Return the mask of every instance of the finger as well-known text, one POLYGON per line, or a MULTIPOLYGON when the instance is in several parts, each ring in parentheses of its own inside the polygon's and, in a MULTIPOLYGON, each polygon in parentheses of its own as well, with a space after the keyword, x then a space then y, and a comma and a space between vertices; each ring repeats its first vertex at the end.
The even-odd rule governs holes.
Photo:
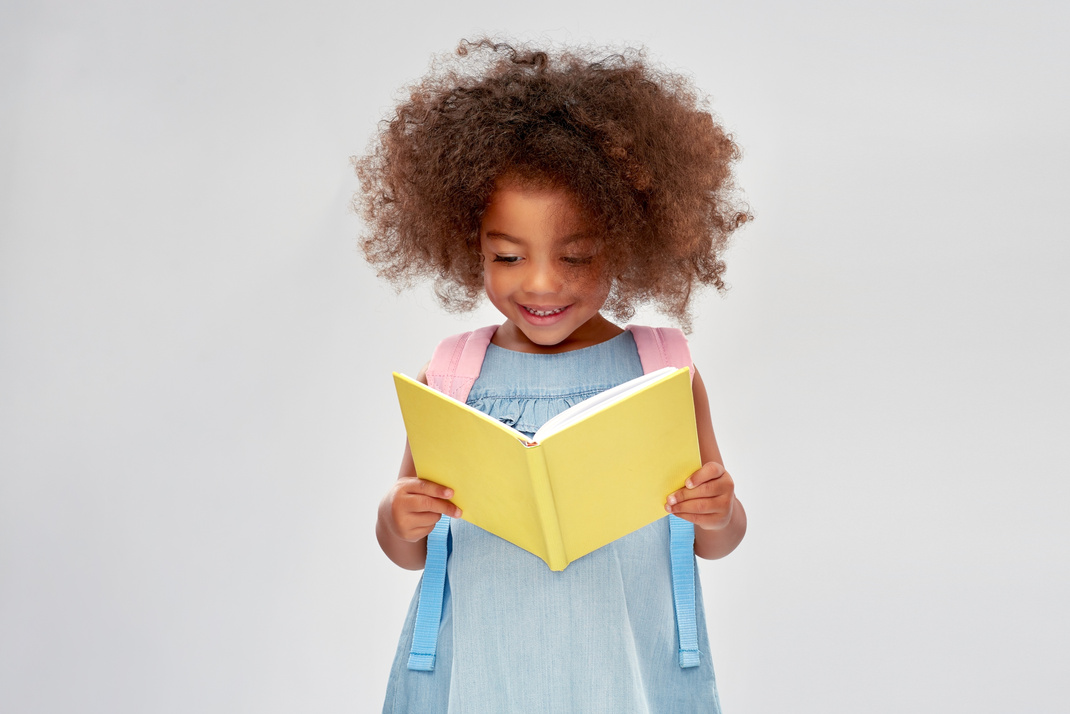
POLYGON ((461 509, 451 501, 443 498, 420 494, 414 494, 407 497, 410 499, 408 507, 414 511, 428 512, 447 515, 453 517, 461 517, 461 509))
POLYGON ((429 513, 418 513, 410 515, 404 524, 400 524, 399 535, 406 540, 412 542, 416 542, 429 535, 435 527, 441 518, 441 514, 429 513))
POLYGON ((708 462, 686 479, 685 488, 694 488, 702 484, 722 477, 727 473, 722 464, 715 462, 708 462))
POLYGON ((734 492, 734 485, 730 479, 722 477, 699 485, 692 489, 685 488, 678 491, 671 495, 674 499, 674 502, 680 502, 697 498, 707 498, 733 494, 734 492))
POLYGON ((448 500, 421 495, 415 495, 410 497, 406 505, 408 510, 412 512, 430 513, 457 517, 461 517, 461 509, 448 500))
POLYGON ((396 533, 402 538, 411 542, 417 541, 427 536, 436 526, 441 518, 441 514, 428 512, 408 513, 396 523, 396 533))
POLYGON ((719 530, 724 528, 731 519, 723 514, 679 514, 678 517, 691 523, 705 530, 719 530))
POLYGON ((406 489, 409 493, 420 494, 434 498, 441 499, 450 499, 454 494, 453 489, 435 482, 424 479, 417 478, 407 485, 406 489))
POLYGON ((666 500, 667 508, 683 502, 693 500, 728 496, 734 494, 734 485, 730 479, 718 478, 718 479, 701 484, 692 489, 684 488, 669 495, 666 500))
POLYGON ((415 534, 417 538, 424 536, 433 529, 441 517, 441 514, 429 512, 415 512, 410 514, 405 525, 407 530, 415 534))
POLYGON ((721 496, 716 498, 699 498, 682 501, 672 506, 670 512, 676 515, 687 514, 728 514, 731 510, 731 502, 721 496))

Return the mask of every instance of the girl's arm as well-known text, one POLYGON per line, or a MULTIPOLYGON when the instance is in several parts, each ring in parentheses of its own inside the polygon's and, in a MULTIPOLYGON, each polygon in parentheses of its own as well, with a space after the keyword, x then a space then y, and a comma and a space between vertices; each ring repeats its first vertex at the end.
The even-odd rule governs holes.
MULTIPOLYGON (((453 494, 453 490, 436 483, 418 478, 408 443, 407 442, 398 478, 380 503, 376 527, 376 535, 383 552, 394 562, 401 567, 412 570, 423 569, 426 558, 426 538, 436 524, 442 514, 460 518, 462 511, 448 500, 453 494)), ((425 374, 422 369, 417 380, 426 384, 425 374)))
POLYGON ((666 510, 696 525, 695 554, 706 559, 721 558, 733 551, 741 541, 746 531, 747 519, 742 504, 735 496, 733 479, 723 466, 713 429, 707 394, 701 377, 696 370, 693 382, 693 389, 700 454, 703 466, 688 479, 684 488, 670 495, 667 501, 666 510))

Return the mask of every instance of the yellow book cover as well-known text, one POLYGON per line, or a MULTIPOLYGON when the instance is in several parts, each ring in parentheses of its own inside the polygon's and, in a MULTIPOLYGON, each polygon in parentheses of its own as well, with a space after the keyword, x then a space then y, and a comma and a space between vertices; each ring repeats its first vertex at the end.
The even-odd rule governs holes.
POLYGON ((542 558, 553 571, 563 570, 569 563, 664 516, 665 499, 701 466, 691 386, 687 368, 666 368, 645 375, 579 403, 547 422, 531 439, 487 415, 403 375, 393 373, 417 475, 455 490, 453 501, 462 511, 464 519, 542 558))

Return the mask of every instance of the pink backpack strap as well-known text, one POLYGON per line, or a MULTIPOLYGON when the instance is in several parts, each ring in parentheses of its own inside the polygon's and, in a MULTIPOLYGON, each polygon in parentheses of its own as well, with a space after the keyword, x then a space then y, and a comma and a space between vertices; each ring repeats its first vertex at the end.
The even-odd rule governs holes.
POLYGON ((424 374, 430 387, 464 403, 474 382, 479 375, 487 348, 498 326, 492 325, 472 331, 452 336, 442 340, 436 348, 424 374))
MULTIPOLYGON (((426 561, 420 587, 418 605, 407 669, 418 671, 434 671, 450 545, 450 517, 443 515, 428 536, 426 561)), ((437 390, 464 403, 481 369, 484 356, 497 327, 493 325, 445 338, 436 348, 425 372, 428 385, 437 390)))
MULTIPOLYGON (((667 519, 669 526, 669 546, 671 581, 678 640, 678 663, 681 668, 699 667, 701 655, 698 643, 697 626, 694 541, 695 537, 693 524, 671 514, 667 519)), ((648 373, 664 367, 688 367, 693 381, 695 372, 686 338, 680 330, 672 328, 658 328, 629 325, 626 329, 632 332, 644 372, 648 373)))
POLYGON ((644 373, 648 373, 667 366, 678 367, 688 367, 693 382, 695 372, 686 338, 680 329, 629 325, 625 328, 631 332, 635 341, 644 373))

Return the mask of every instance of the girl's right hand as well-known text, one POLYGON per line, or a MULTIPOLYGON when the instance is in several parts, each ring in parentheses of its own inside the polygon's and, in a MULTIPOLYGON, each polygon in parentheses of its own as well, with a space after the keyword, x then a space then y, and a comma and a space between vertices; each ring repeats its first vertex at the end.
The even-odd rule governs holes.
POLYGON ((441 515, 446 515, 456 518, 461 517, 461 510, 449 500, 453 495, 453 489, 413 476, 402 476, 394 484, 384 500, 384 505, 389 504, 390 528, 394 535, 408 542, 417 542, 424 538, 433 530, 441 515))

